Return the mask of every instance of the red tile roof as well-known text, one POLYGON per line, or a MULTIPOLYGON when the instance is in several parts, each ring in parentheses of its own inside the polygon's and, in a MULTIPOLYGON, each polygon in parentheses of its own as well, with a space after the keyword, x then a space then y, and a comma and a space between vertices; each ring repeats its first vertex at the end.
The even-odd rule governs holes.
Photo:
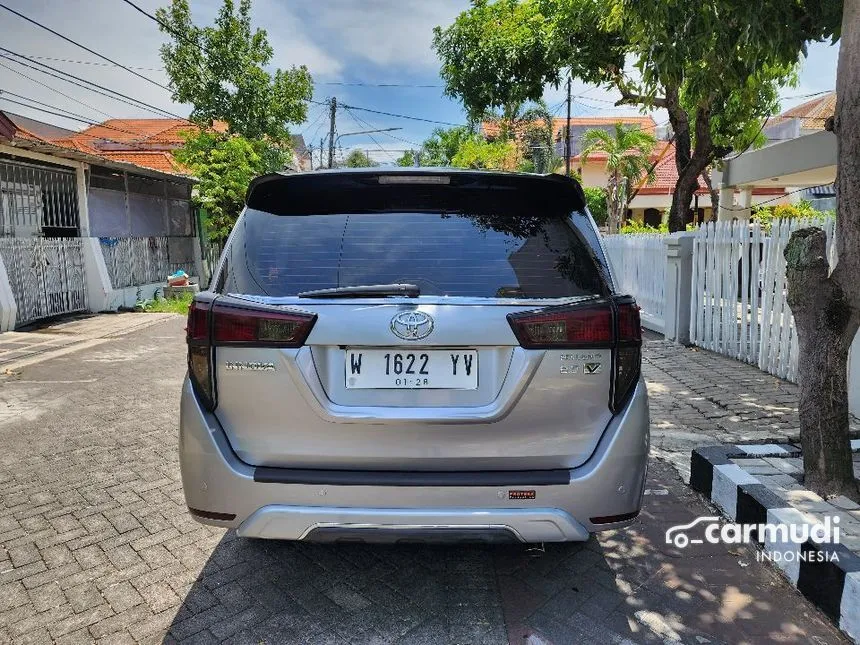
MULTIPOLYGON (((678 179, 678 175, 675 157, 675 147, 673 143, 661 142, 663 147, 658 147, 658 151, 654 158, 660 158, 654 169, 655 179, 652 183, 643 185, 638 193, 644 195, 652 195, 669 194, 673 192, 678 179)), ((697 194, 708 194, 707 186, 699 176, 697 194)))
POLYGON ((170 153, 165 151, 101 151, 101 156, 111 160, 129 163, 140 166, 149 168, 163 172, 173 173, 188 174, 187 170, 175 161, 170 153))
MULTIPOLYGON (((638 125, 644 130, 653 134, 656 128, 656 124, 651 116, 607 116, 571 117, 570 126, 605 126, 620 123, 627 125, 638 125)), ((499 121, 484 121, 481 126, 485 136, 490 137, 498 136, 500 129, 499 121)), ((553 135, 561 134, 566 124, 566 117, 553 118, 553 135)), ((524 127, 524 123, 518 122, 514 128, 519 131, 524 127)))
POLYGON ((793 118, 800 118, 802 129, 812 129, 823 130, 827 118, 832 117, 835 113, 836 101, 836 92, 830 92, 821 97, 811 100, 787 110, 777 117, 778 120, 793 118))

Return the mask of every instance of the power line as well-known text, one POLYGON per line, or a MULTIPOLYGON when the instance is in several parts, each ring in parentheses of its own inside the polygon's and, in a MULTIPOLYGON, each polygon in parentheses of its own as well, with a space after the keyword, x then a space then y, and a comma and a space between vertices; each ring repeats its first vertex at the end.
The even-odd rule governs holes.
MULTIPOLYGON (((27 62, 6 56, 2 56, 17 64, 80 87, 120 102, 128 104, 139 109, 145 109, 160 116, 188 120, 167 110, 157 107, 94 82, 74 75, 47 64, 35 61, 27 62)), ((0 47, 0 51, 19 57, 23 57, 16 52, 0 47)))
MULTIPOLYGON (((381 151, 388 156, 391 161, 396 162, 397 158, 384 148, 370 133, 366 133, 366 135, 376 146, 381 151)), ((356 124, 360 127, 366 127, 371 125, 365 122, 365 126, 361 126, 363 125, 350 109, 345 107, 346 110, 356 124)))
MULTIPOLYGON (((31 102, 44 107, 50 108, 64 112, 71 116, 67 117, 86 122, 90 122, 89 118, 77 113, 46 103, 6 90, 0 89, 0 98, 4 95, 9 95, 19 99, 31 102)), ((0 66, 6 67, 1 62, 0 66)))
MULTIPOLYGON (((381 133, 391 138, 419 148, 423 145, 399 136, 391 134, 390 132, 382 131, 381 133)), ((363 118, 359 117, 352 112, 350 112, 350 116, 364 126, 373 129, 377 129, 378 126, 369 122, 363 118)))
POLYGON ((346 104, 342 104, 340 105, 346 109, 351 109, 393 117, 441 125, 452 126, 462 126, 466 124, 440 121, 425 118, 406 115, 388 112, 346 104))
MULTIPOLYGON (((10 91, 0 89, 0 97, 4 94, 10 95, 22 100, 26 101, 55 110, 59 110, 68 114, 67 118, 103 128, 114 131, 132 135, 140 139, 146 139, 140 132, 126 129, 104 123, 94 122, 90 118, 50 104, 42 102, 27 96, 18 94, 10 91)), ((137 142, 123 142, 112 140, 103 136, 93 138, 103 139, 107 141, 111 141, 125 145, 131 145, 137 142)), ((48 110, 44 110, 38 107, 27 105, 32 109, 52 114, 55 114, 48 110)), ((1 62, 0 66, 6 67, 1 62)))
POLYGON ((319 110, 317 117, 304 128, 301 133, 301 136, 305 137, 304 136, 307 132, 311 128, 320 121, 320 120, 325 113, 324 110, 319 110))
MULTIPOLYGON (((97 66, 104 67, 113 67, 112 64, 95 61, 79 60, 46 56, 32 55, 20 55, 26 58, 34 60, 45 60, 59 62, 97 66)), ((164 71, 164 68, 154 68, 128 65, 132 69, 147 71, 164 71)))
MULTIPOLYGON (((22 106, 35 111, 87 124, 90 126, 104 127, 110 130, 132 134, 139 137, 141 133, 121 129, 94 122, 78 115, 71 116, 69 112, 64 110, 65 114, 57 111, 45 109, 32 104, 7 98, 2 94, 12 94, 6 91, 0 91, 0 100, 17 105, 22 106)), ((104 141, 134 148, 137 150, 147 150, 146 148, 142 148, 137 141, 122 141, 104 136, 93 137, 104 141)), ((45 139, 30 132, 42 142, 61 147, 67 147, 53 141, 45 139)), ((26 97, 23 98, 28 101, 45 105, 45 104, 26 97)), ((55 108, 59 111, 63 108, 55 108)))
POLYGON ((76 41, 9 7, 4 4, 0 3, 0 8, 4 9, 32 24, 39 27, 68 42, 140 78, 158 87, 173 92, 170 88, 120 63, 81 44, 76 41))
POLYGON ((443 88, 443 85, 435 84, 422 84, 400 83, 382 83, 360 82, 318 82, 317 85, 344 86, 367 87, 390 88, 443 88))
POLYGON ((59 112, 37 107, 30 104, 3 97, 2 94, 8 93, 4 91, 5 92, 0 93, 0 99, 10 103, 26 107, 35 110, 56 116, 89 124, 90 125, 99 125, 99 124, 88 120, 84 118, 80 118, 59 112))
MULTIPOLYGON (((0 63, 0 66, 18 75, 52 91, 66 98, 82 105, 105 116, 112 118, 111 115, 98 109, 75 98, 70 95, 64 93, 49 85, 31 77, 18 70, 12 68, 5 64, 0 63)), ((5 59, 15 62, 14 60, 5 56, 0 56, 5 59)))

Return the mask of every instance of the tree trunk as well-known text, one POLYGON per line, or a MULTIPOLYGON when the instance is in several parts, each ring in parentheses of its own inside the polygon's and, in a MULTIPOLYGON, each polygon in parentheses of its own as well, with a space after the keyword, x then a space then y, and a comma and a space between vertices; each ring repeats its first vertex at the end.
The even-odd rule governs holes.
POLYGON ((830 272, 826 256, 826 235, 818 228, 807 228, 794 232, 784 254, 787 262, 788 302, 794 316, 800 354, 798 373, 800 388, 799 416, 806 485, 821 496, 844 494, 860 502, 860 492, 853 474, 847 398, 847 359, 850 346, 860 326, 860 2, 844 2, 842 34, 837 77, 837 107, 833 126, 837 144, 837 266, 830 272))
POLYGON ((668 222, 670 232, 683 231, 685 227, 685 220, 695 193, 698 188, 698 178, 701 171, 698 169, 699 165, 696 159, 691 159, 679 176, 673 195, 668 222))
POLYGON ((847 363, 850 346, 857 329, 857 316, 853 314, 840 285, 828 277, 829 269, 826 250, 826 235, 820 228, 806 228, 795 232, 785 250, 788 285, 788 303, 794 316, 800 355, 798 370, 800 385, 799 416, 806 486, 823 497, 842 494, 856 498, 858 490, 855 484, 848 431, 849 427, 847 384, 847 363))
POLYGON ((686 110, 681 106, 678 89, 666 88, 666 106, 675 136, 675 160, 678 178, 674 191, 668 222, 669 232, 684 231, 686 217, 697 189, 699 176, 712 162, 717 151, 713 143, 710 130, 710 106, 702 105, 697 108, 695 118, 695 144, 694 148, 689 117, 686 110))
POLYGON ((615 234, 619 232, 621 220, 621 215, 620 211, 623 204, 621 198, 617 175, 612 175, 609 179, 607 190, 608 222, 608 230, 609 234, 615 234))

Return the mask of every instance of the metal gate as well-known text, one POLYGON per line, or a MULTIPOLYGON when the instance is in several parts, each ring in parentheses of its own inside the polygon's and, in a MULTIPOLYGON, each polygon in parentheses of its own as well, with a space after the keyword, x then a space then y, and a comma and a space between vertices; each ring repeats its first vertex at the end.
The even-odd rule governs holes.
POLYGON ((86 310, 87 306, 85 274, 82 239, 78 238, 0 238, 0 255, 3 259, 17 307, 16 327, 19 327, 39 319, 86 310))

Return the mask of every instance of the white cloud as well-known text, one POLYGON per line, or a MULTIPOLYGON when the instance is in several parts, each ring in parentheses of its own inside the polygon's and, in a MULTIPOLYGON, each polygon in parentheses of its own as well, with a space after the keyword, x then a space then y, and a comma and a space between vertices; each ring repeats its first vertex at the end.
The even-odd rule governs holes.
POLYGON ((399 70, 426 71, 438 69, 439 63, 431 47, 433 26, 448 26, 461 11, 469 7, 468 2, 460 0, 369 0, 358 2, 354 0, 328 0, 314 7, 313 13, 306 14, 306 23, 313 24, 325 30, 325 38, 331 47, 340 50, 356 61, 367 61, 379 66, 390 66, 399 70))

